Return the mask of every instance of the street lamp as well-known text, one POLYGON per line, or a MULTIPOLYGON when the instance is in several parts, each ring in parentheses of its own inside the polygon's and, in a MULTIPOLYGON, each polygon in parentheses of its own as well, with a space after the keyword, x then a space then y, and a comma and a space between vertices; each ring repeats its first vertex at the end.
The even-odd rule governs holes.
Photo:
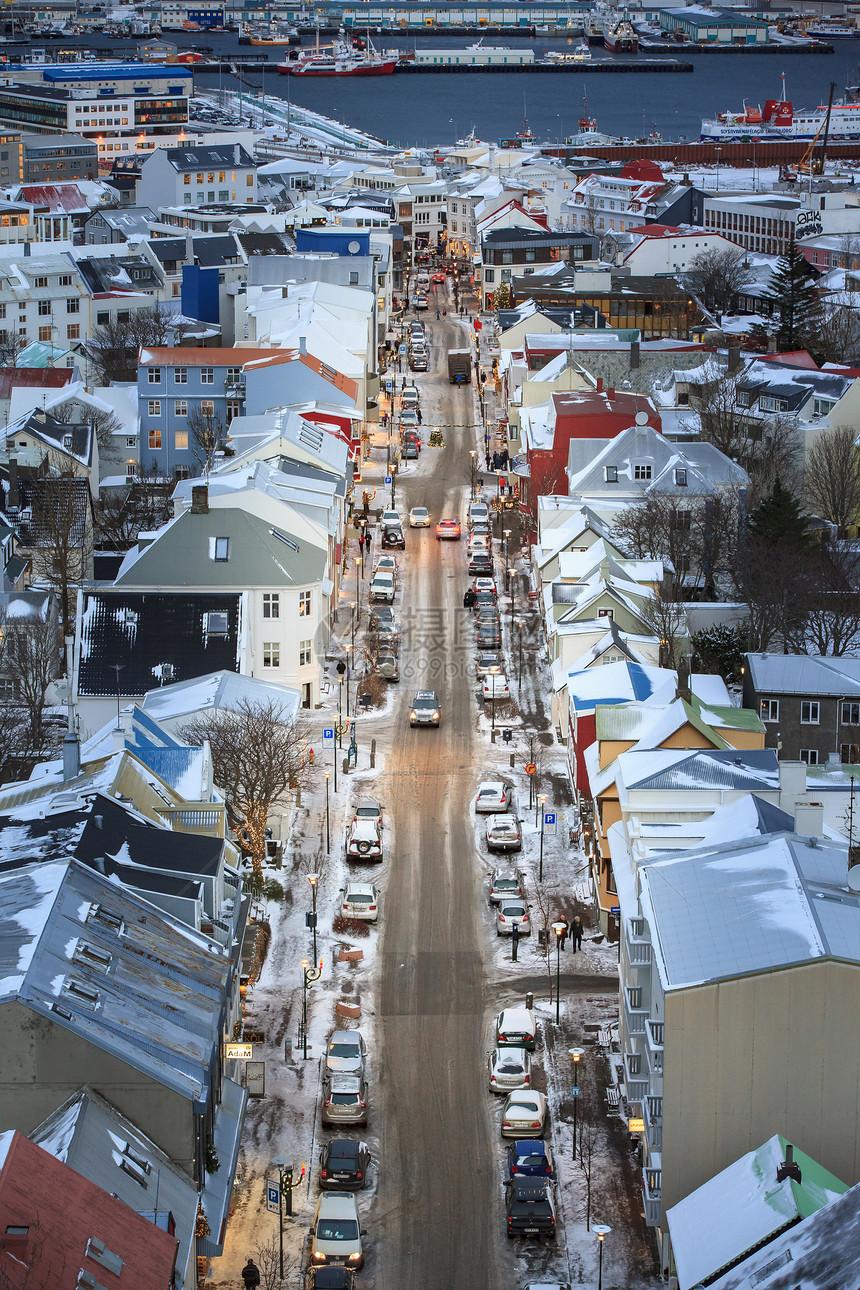
POLYGON ((597 1237, 599 1245, 599 1267, 598 1290, 602 1290, 602 1277, 603 1249, 605 1237, 611 1232, 611 1228, 607 1225, 603 1224, 595 1224, 592 1229, 597 1237))
POLYGON ((566 922, 560 921, 553 924, 553 930, 556 936, 557 960, 556 985, 556 1023, 560 1025, 560 957, 561 939, 565 932, 567 927, 566 922))
POLYGON ((308 880, 311 886, 312 892, 312 911, 313 953, 314 961, 316 961, 317 953, 317 887, 319 880, 319 874, 313 873, 308 875, 308 880))
POLYGON ((540 850, 539 873, 539 882, 542 883, 543 867, 544 835, 544 807, 546 800, 546 795, 539 796, 540 812, 540 850))
POLYGON ((574 1114, 573 1143, 573 1161, 575 1164, 577 1152, 577 1122, 578 1102, 580 1094, 580 1089, 578 1079, 578 1065, 581 1059, 584 1054, 584 1050, 580 1048, 570 1048, 569 1052, 574 1064, 574 1084, 573 1088, 574 1114))
POLYGON ((344 676, 342 672, 338 677, 338 722, 337 737, 338 749, 342 749, 342 703, 344 676))
POLYGON ((278 1159, 271 1162, 278 1171, 279 1179, 279 1243, 280 1265, 280 1280, 284 1280, 283 1237, 283 1217, 285 1208, 288 1216, 292 1216, 293 1163, 278 1159))
POLYGON ((350 688, 351 666, 351 656, 350 651, 353 647, 348 644, 344 647, 347 654, 347 663, 345 676, 346 682, 346 712, 347 722, 349 722, 350 710, 350 688))
POLYGON ((327 767, 324 772, 326 796, 326 849, 327 855, 330 854, 330 817, 329 794, 329 784, 330 772, 327 767))
POLYGON ((488 674, 492 677, 491 692, 491 731, 494 732, 495 694, 496 690, 495 679, 500 670, 498 666, 490 666, 488 674))
POLYGON ((473 499, 476 494, 477 472, 477 454, 476 450, 470 450, 470 468, 471 474, 470 491, 470 495, 473 499))
POLYGON ((521 689, 522 679, 522 670, 523 652, 522 641, 523 619, 517 619, 516 623, 518 634, 518 650, 519 654, 518 665, 518 690, 521 689))
POLYGON ((303 975, 303 997, 302 1020, 303 1059, 307 1060, 308 1055, 307 1048, 307 996, 309 988, 319 979, 322 973, 322 961, 320 960, 318 967, 310 965, 309 960, 303 959, 301 963, 303 975))

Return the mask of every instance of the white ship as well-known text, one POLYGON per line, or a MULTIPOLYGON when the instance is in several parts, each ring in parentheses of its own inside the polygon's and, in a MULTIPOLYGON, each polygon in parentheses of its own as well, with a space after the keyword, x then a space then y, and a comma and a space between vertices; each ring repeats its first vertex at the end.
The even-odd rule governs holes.
MULTIPOLYGON (((763 108, 744 103, 740 110, 720 113, 716 119, 702 119, 700 140, 710 142, 789 139, 809 142, 816 138, 827 116, 827 104, 795 113, 792 102, 785 99, 785 79, 783 74, 783 94, 781 99, 768 99, 763 108)), ((838 99, 832 105, 828 137, 832 140, 860 140, 860 103, 838 99)))

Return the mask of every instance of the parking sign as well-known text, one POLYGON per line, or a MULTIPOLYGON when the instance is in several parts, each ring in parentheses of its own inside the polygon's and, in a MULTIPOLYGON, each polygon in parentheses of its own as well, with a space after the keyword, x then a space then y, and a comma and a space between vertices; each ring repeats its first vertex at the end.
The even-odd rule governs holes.
POLYGON ((391 486, 392 478, 389 474, 384 477, 384 484, 386 487, 391 486))
POLYGON ((335 728, 323 728, 322 737, 323 749, 333 749, 335 742, 335 728))
POLYGON ((271 1213, 279 1213, 280 1207, 280 1195, 279 1184, 277 1180, 267 1179, 265 1184, 266 1204, 267 1211, 271 1213))
POLYGON ((544 833, 550 835, 554 835, 557 830, 557 812, 544 812, 544 833))

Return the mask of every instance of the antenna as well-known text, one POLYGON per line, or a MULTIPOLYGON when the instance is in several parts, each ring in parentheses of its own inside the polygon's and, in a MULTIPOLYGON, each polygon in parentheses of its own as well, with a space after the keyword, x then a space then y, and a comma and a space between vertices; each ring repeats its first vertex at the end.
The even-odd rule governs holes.
POLYGON ((854 809, 856 782, 852 775, 850 787, 848 819, 848 866, 847 883, 850 890, 854 892, 860 892, 860 847, 854 838, 854 809))

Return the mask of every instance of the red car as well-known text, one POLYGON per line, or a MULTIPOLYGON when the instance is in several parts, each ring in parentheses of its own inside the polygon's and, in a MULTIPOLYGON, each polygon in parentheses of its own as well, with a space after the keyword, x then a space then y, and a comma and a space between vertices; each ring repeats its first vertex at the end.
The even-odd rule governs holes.
POLYGON ((459 540, 461 536, 461 527, 458 520, 450 518, 442 518, 437 524, 435 530, 436 536, 438 540, 446 539, 459 540))
POLYGON ((433 283, 444 283, 446 280, 446 274, 442 272, 438 272, 433 275, 431 279, 433 283))

